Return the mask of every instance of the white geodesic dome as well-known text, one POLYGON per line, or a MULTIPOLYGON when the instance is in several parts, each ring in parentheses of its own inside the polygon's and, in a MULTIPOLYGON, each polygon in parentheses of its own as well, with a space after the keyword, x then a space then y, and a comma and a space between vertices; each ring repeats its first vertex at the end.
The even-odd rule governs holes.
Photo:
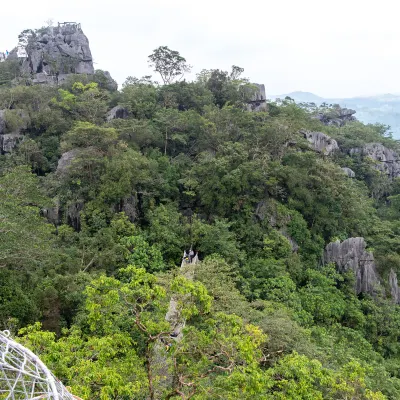
POLYGON ((73 400, 77 398, 70 394, 63 385, 34 353, 20 344, 11 339, 8 331, 0 332, 0 399, 13 400, 34 400, 38 399, 67 400, 73 400))

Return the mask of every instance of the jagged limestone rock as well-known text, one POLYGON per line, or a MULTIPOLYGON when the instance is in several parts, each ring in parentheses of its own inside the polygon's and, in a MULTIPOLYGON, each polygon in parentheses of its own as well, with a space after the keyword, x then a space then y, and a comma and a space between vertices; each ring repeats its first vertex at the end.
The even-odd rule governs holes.
POLYGON ((339 149, 339 147, 335 139, 333 139, 327 135, 321 132, 314 132, 303 130, 301 130, 300 133, 303 134, 306 139, 311 143, 314 150, 323 154, 328 155, 339 149))
POLYGON ((110 110, 106 115, 106 119, 108 123, 114 119, 124 119, 128 118, 129 114, 128 110, 125 108, 119 105, 110 110))
POLYGON ((24 138, 24 135, 23 135, 18 132, 13 132, 15 133, 12 133, 0 135, 0 154, 9 153, 13 150, 18 143, 24 138))
POLYGON ((54 76, 57 74, 67 74, 71 73, 84 74, 94 74, 93 60, 89 45, 89 42, 82 30, 80 24, 74 23, 64 23, 54 27, 49 27, 38 31, 28 39, 26 50, 28 56, 24 61, 22 65, 22 70, 26 73, 33 75, 42 73, 48 76, 54 76))
POLYGON ((84 203, 82 202, 76 202, 74 203, 69 205, 67 208, 66 217, 67 215, 67 223, 71 226, 77 231, 79 231, 81 227, 81 225, 80 214, 84 207, 84 203))
POLYGON ((137 198, 135 194, 126 197, 120 200, 113 208, 113 212, 120 213, 120 212, 124 212, 131 222, 133 222, 137 219, 138 213, 138 202, 137 198))
POLYGON ((1 135, 6 133, 6 125, 5 114, 5 110, 0 110, 0 135, 1 135))
POLYGON ((398 279, 397 275, 393 269, 391 269, 390 272, 388 280, 391 293, 392 299, 396 304, 400 304, 400 289, 398 285, 398 279))
POLYGON ((375 161, 375 168, 379 171, 387 175, 391 180, 400 176, 400 160, 398 154, 394 151, 386 147, 379 143, 370 143, 360 148, 354 148, 350 150, 350 155, 355 155, 359 154, 364 158, 368 157, 375 161))
POLYGON ((357 111, 350 109, 346 108, 342 108, 339 106, 335 106, 334 108, 327 111, 316 114, 313 118, 320 120, 324 125, 331 126, 335 126, 340 127, 351 121, 356 121, 354 115, 357 111))
POLYGON ((345 272, 351 269, 354 273, 356 278, 355 290, 357 294, 364 293, 374 294, 380 288, 380 283, 373 254, 366 250, 366 243, 363 237, 348 238, 342 242, 338 241, 329 243, 326 247, 323 259, 324 264, 335 263, 339 272, 345 272))
POLYGON ((252 111, 257 112, 262 111, 266 111, 268 110, 268 106, 266 102, 266 95, 265 86, 266 85, 262 84, 253 83, 252 85, 256 87, 257 88, 247 106, 248 111, 252 111))
POLYGON ((350 178, 355 178, 355 172, 351 169, 347 167, 343 167, 342 169, 345 174, 350 178))

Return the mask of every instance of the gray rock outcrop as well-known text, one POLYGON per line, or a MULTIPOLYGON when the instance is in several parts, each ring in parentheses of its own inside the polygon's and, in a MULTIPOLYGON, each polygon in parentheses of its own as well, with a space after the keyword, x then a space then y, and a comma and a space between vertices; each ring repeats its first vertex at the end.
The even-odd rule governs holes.
POLYGON ((343 126, 347 123, 352 121, 356 121, 355 115, 356 111, 351 109, 345 108, 341 108, 340 106, 336 106, 330 109, 325 112, 321 112, 315 115, 314 118, 320 120, 324 125, 331 126, 335 126, 339 127, 343 126))
POLYGON ((387 175, 389 179, 393 179, 400 176, 400 158, 396 152, 386 147, 379 143, 370 143, 361 148, 354 148, 350 150, 350 155, 360 155, 364 158, 368 157, 375 161, 375 169, 387 175))
POLYGON ((71 73, 84 74, 94 74, 93 60, 88 40, 81 28, 80 24, 74 23, 62 23, 55 27, 50 27, 36 31, 36 33, 28 38, 28 43, 26 47, 27 58, 23 61, 22 68, 24 72, 33 75, 42 74, 39 78, 39 83, 47 80, 48 78, 57 74, 67 74, 71 73))
POLYGON ((355 288, 356 294, 363 293, 375 294, 379 288, 380 283, 373 254, 366 250, 366 241, 361 237, 345 239, 342 243, 339 241, 329 243, 326 247, 323 259, 324 264, 335 263, 339 272, 353 271, 356 279, 355 288))
POLYGON ((339 149, 339 147, 335 139, 333 139, 327 135, 321 132, 314 132, 303 130, 299 132, 311 143, 314 150, 321 153, 325 155, 329 155, 335 151, 339 149))
POLYGON ((59 159, 56 171, 57 174, 65 174, 68 172, 68 168, 69 168, 76 157, 81 153, 80 149, 76 148, 62 154, 61 158, 59 159))
POLYGON ((5 135, 0 135, 0 154, 10 153, 15 147, 24 137, 24 135, 23 135, 18 132, 13 132, 15 133, 3 134, 5 135))
POLYGON ((393 302, 396 302, 394 303, 399 304, 400 302, 400 289, 398 285, 398 280, 397 275, 393 269, 390 270, 389 279, 389 285, 393 302))
POLYGON ((347 167, 342 167, 344 168, 341 168, 346 175, 350 178, 355 178, 355 172, 351 169, 347 167))
POLYGON ((263 84, 258 84, 254 83, 251 85, 255 86, 256 89, 252 96, 250 101, 248 103, 247 107, 248 111, 252 111, 256 112, 263 111, 267 111, 268 107, 266 101, 266 96, 265 85, 263 84))
POLYGON ((128 118, 129 114, 128 110, 125 108, 119 105, 110 110, 106 115, 106 119, 108 123, 114 119, 124 119, 128 118))
POLYGON ((6 133, 6 125, 5 114, 5 110, 0 110, 0 135, 2 135, 6 133))
POLYGON ((70 204, 67 208, 67 213, 66 211, 67 220, 68 224, 73 227, 76 231, 80 231, 81 225, 80 214, 84 207, 84 203, 82 202, 76 202, 72 204, 70 204))

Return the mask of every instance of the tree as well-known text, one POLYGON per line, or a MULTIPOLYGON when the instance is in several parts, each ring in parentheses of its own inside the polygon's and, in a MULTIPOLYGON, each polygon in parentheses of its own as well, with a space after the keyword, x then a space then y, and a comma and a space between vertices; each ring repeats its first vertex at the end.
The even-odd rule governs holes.
POLYGON ((181 80, 186 72, 190 72, 191 66, 186 63, 186 59, 180 55, 178 51, 171 50, 166 46, 161 46, 154 50, 152 54, 148 56, 149 60, 149 64, 154 70, 154 71, 159 73, 165 85, 166 84, 171 84, 175 80, 181 80))

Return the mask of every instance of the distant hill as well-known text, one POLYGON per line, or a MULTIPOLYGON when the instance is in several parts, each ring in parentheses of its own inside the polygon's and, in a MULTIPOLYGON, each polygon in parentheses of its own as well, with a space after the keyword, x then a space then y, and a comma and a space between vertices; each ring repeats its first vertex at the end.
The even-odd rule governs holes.
POLYGON ((391 127, 391 131, 396 139, 400 139, 400 95, 394 94, 385 94, 373 96, 346 98, 324 98, 309 92, 297 91, 286 94, 266 96, 275 101, 277 98, 284 99, 287 95, 297 102, 313 102, 318 105, 325 102, 329 104, 338 104, 343 107, 351 108, 355 110, 357 119, 365 123, 382 123, 391 127))

